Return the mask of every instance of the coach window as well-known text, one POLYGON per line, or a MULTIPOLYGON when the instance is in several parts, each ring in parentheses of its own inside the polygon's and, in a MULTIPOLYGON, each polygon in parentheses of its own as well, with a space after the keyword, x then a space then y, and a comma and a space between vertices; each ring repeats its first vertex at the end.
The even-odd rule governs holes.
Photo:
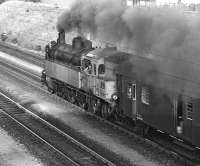
POLYGON ((141 101, 143 104, 150 105, 150 90, 146 87, 142 87, 141 97, 141 101))
POLYGON ((188 120, 192 120, 193 118, 192 113, 193 115, 193 106, 192 102, 187 102, 187 118, 188 120))
POLYGON ((98 74, 105 74, 105 65, 104 64, 100 64, 98 68, 98 74))
POLYGON ((127 96, 129 99, 136 100, 136 84, 128 84, 127 89, 127 96))

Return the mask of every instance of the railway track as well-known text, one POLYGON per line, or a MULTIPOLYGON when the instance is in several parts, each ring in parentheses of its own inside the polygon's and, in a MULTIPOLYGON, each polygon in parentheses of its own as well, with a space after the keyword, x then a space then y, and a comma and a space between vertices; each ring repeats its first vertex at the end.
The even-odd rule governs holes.
MULTIPOLYGON (((141 143, 141 142, 153 148, 155 148, 162 152, 164 152, 168 155, 170 155, 176 158, 181 161, 182 161, 183 165, 188 166, 193 165, 198 166, 200 165, 200 161, 198 160, 194 160, 195 158, 193 153, 189 154, 188 152, 186 153, 182 151, 181 153, 181 149, 176 147, 178 149, 172 149, 170 146, 173 144, 167 144, 167 146, 164 145, 158 141, 155 140, 153 141, 149 139, 145 138, 143 138, 137 135, 130 130, 127 129, 114 123, 101 118, 101 117, 88 113, 89 114, 96 118, 98 120, 102 121, 107 124, 113 127, 114 130, 118 130, 130 136, 131 136, 137 141, 141 143)), ((47 91, 47 89, 39 87, 39 81, 36 83, 31 82, 29 78, 23 78, 23 81, 27 82, 27 83, 35 88, 39 89, 45 93, 49 95, 51 93, 47 91)), ((57 96, 53 94, 52 96, 57 100, 59 100, 65 103, 73 105, 73 106, 79 110, 83 111, 82 109, 57 96)), ((10 74, 11 74, 18 79, 20 79, 20 77, 16 75, 16 73, 14 74, 13 75, 11 71, 5 71, 7 72, 10 74)), ((29 77, 28 72, 26 76, 29 77)))
MULTIPOLYGON (((174 142, 179 141, 174 138, 174 139, 165 133, 155 130, 150 130, 148 134, 144 136, 141 137, 140 135, 136 134, 134 130, 129 127, 125 126, 122 124, 117 124, 119 123, 112 122, 111 125, 113 125, 115 127, 131 136, 135 137, 138 141, 148 145, 149 144, 152 148, 156 148, 161 152, 163 152, 167 154, 168 155, 170 155, 176 159, 182 162, 184 166, 200 166, 200 152, 197 148, 195 152, 195 150, 186 146, 185 147, 177 144, 174 142)), ((99 117, 96 118, 99 119, 99 117)), ((106 122, 109 123, 111 122, 106 122)))
POLYGON ((186 149, 186 148, 179 146, 178 145, 173 143, 174 142, 168 139, 169 137, 164 134, 159 132, 159 131, 154 130, 151 134, 144 137, 135 133, 135 131, 134 131, 128 127, 122 124, 117 123, 111 120, 111 121, 106 120, 96 115, 90 114, 93 116, 98 120, 102 121, 107 124, 113 127, 113 130, 118 130, 125 134, 134 138, 134 141, 147 146, 148 148, 157 149, 160 153, 164 153, 168 156, 170 156, 181 162, 183 166, 200 166, 200 153, 198 152, 196 153, 195 151, 186 149))
POLYGON ((7 53, 11 55, 13 55, 18 58, 23 60, 28 61, 32 63, 41 67, 43 67, 44 63, 44 55, 38 53, 37 55, 36 53, 29 51, 23 50, 19 48, 16 46, 3 42, 0 41, 0 51, 7 53))
POLYGON ((49 146, 63 157, 70 161, 73 165, 78 166, 91 166, 89 165, 96 166, 114 166, 116 165, 103 157, 84 145, 73 138, 69 135, 54 126, 37 115, 28 110, 18 103, 17 103, 3 93, 0 93, 0 104, 1 112, 5 115, 13 120, 18 124, 24 128, 24 129, 29 131, 29 132, 49 146))

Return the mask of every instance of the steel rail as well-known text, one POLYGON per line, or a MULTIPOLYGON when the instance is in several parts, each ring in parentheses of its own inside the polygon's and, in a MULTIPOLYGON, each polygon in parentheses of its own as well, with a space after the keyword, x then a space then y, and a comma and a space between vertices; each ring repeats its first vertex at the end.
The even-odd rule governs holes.
POLYGON ((14 121, 22 127, 28 131, 33 135, 43 142, 49 146, 54 150, 60 154, 62 154, 60 155, 65 157, 63 158, 65 158, 71 162, 76 166, 80 166, 80 164, 73 160, 58 149, 56 148, 44 139, 34 132, 27 127, 22 123, 12 116, 5 111, 1 109, 0 110, 0 111, 14 121))

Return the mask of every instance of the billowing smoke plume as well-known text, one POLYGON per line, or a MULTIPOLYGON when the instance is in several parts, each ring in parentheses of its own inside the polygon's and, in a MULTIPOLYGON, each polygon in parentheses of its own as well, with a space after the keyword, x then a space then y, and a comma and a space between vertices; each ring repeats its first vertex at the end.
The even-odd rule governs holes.
POLYGON ((133 57, 131 61, 133 65, 132 68, 133 72, 136 72, 137 76, 148 83, 155 84, 173 91, 177 91, 191 95, 200 96, 200 79, 199 75, 200 71, 200 14, 195 15, 178 10, 166 8, 127 8, 123 0, 78 0, 72 5, 71 9, 67 11, 59 17, 57 26, 58 30, 63 29, 67 32, 69 32, 75 29, 79 29, 83 32, 90 32, 94 39, 110 42, 124 47, 128 50, 134 50, 133 57), (148 59, 141 58, 148 55, 148 59))

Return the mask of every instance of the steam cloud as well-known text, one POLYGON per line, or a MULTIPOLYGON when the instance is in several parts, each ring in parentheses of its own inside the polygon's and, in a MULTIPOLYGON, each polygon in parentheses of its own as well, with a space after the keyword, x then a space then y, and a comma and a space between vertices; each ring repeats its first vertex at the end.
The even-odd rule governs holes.
POLYGON ((108 41, 127 48, 127 50, 136 50, 136 56, 134 52, 131 60, 132 64, 132 71, 141 79, 147 82, 161 87, 171 91, 176 91, 195 97, 199 97, 200 93, 200 45, 200 14, 194 14, 186 13, 180 10, 165 8, 127 8, 123 0, 77 0, 72 6, 70 10, 68 10, 59 17, 57 26, 58 30, 64 29, 67 33, 76 28, 81 29, 82 32, 90 32, 94 38, 99 40, 108 41), (147 55, 148 58, 142 58, 147 55))

